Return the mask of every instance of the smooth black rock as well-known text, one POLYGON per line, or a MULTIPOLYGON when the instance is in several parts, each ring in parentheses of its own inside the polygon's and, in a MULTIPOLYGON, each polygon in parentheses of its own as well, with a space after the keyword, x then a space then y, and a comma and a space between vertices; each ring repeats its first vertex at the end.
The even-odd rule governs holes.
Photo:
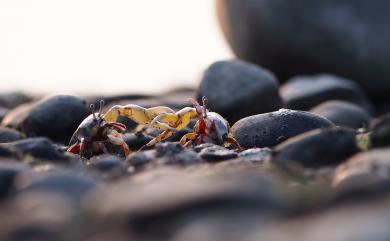
POLYGON ((139 168, 149 164, 158 166, 163 165, 180 165, 185 166, 197 164, 202 161, 195 151, 185 148, 179 144, 175 143, 168 142, 166 143, 158 143, 153 150, 141 151, 130 154, 126 160, 127 164, 136 168, 139 168))
POLYGON ((365 110, 361 107, 355 104, 343 101, 335 101, 326 101, 310 110, 310 112, 314 113, 321 116, 325 117, 336 125, 339 126, 348 127, 357 129, 363 127, 367 127, 372 119, 371 115, 365 110))
POLYGON ((390 40, 390 30, 387 24, 390 20, 388 9, 390 9, 390 2, 386 0, 379 0, 374 2, 363 0, 322 1, 318 0, 311 1, 301 0, 296 1, 284 0, 217 0, 218 14, 223 31, 237 56, 241 58, 268 68, 283 80, 299 74, 332 73, 348 78, 357 82, 367 91, 375 97, 386 96, 390 93, 390 69, 387 65, 390 61, 390 50, 387 45, 390 40))
POLYGON ((124 135, 124 140, 129 147, 131 151, 137 151, 146 144, 153 139, 153 137, 149 135, 141 134, 143 133, 137 134, 132 133, 128 133, 124 135))
POLYGON ((374 121, 370 127, 371 131, 370 138, 370 146, 373 147, 379 147, 390 146, 390 114, 386 114, 386 115, 380 117, 374 121))
POLYGON ((227 149, 224 147, 212 144, 210 144, 210 146, 204 148, 199 152, 199 156, 204 160, 207 162, 218 162, 236 158, 238 155, 235 151, 227 149))
POLYGON ((270 72, 258 66, 238 60, 231 60, 217 62, 211 65, 205 72, 197 92, 197 98, 200 103, 203 96, 207 96, 209 109, 220 114, 228 120, 233 122, 239 119, 250 115, 262 113, 278 110, 281 106, 281 100, 278 91, 278 81, 270 72))
POLYGON ((369 111, 372 109, 370 102, 364 93, 357 84, 349 80, 332 75, 326 74, 320 74, 322 75, 308 76, 299 76, 291 79, 281 87, 280 94, 287 108, 299 110, 308 110, 328 100, 342 100, 354 103, 369 111))
POLYGON ((45 98, 35 103, 31 104, 23 105, 9 112, 3 120, 1 124, 18 129, 28 137, 43 136, 51 138, 53 141, 67 144, 73 133, 84 118, 88 116, 89 112, 85 102, 77 97, 65 95, 58 95, 45 98))
POLYGON ((335 191, 335 199, 340 200, 354 200, 373 197, 380 195, 388 194, 390 190, 390 148, 384 148, 382 149, 375 149, 355 155, 350 158, 343 164, 338 167, 334 175, 333 182, 333 187, 335 191))
POLYGON ((65 163, 65 164, 70 162, 70 157, 68 156, 47 138, 41 137, 35 138, 30 138, 9 143, 4 143, 0 144, 0 148, 4 149, 9 151, 13 156, 23 160, 26 156, 30 156, 34 158, 54 162, 61 163, 65 163))
POLYGON ((356 133, 354 130, 345 128, 331 128, 327 129, 313 130, 294 137, 276 146, 274 150, 275 152, 273 162, 280 164, 289 164, 291 161, 296 162, 306 167, 316 168, 320 167, 336 165, 342 162, 352 155, 356 154, 359 150, 356 144, 356 133))
POLYGON ((22 93, 15 92, 13 93, 0 94, 0 107, 9 108, 7 109, 12 109, 22 104, 29 102, 33 100, 31 97, 26 95, 22 93))
POLYGON ((19 140, 23 138, 23 136, 20 132, 10 128, 4 127, 0 127, 0 143, 4 143, 11 142, 19 140))
POLYGON ((272 150, 269 148, 251 148, 239 153, 238 156, 238 157, 240 160, 252 163, 259 163, 263 162, 268 161, 272 158, 272 150))
POLYGON ((2 199, 6 197, 12 192, 16 190, 15 181, 16 178, 18 174, 28 170, 28 167, 20 164, 18 163, 4 162, 3 159, 0 163, 0 199, 2 199))
POLYGON ((88 164, 88 169, 89 173, 91 173, 106 180, 111 180, 119 178, 124 176, 127 172, 126 167, 122 161, 117 157, 112 155, 105 155, 101 156, 94 157, 90 160, 91 164, 89 166, 88 164))
POLYGON ((104 228, 119 226, 109 220, 118 220, 126 223, 127 230, 136 235, 135 240, 168 240, 181 228, 197 220, 201 220, 209 224, 214 220, 216 225, 222 225, 221 221, 236 226, 238 216, 250 221, 254 217, 267 217, 276 213, 280 214, 285 211, 287 200, 282 194, 283 187, 276 180, 260 171, 253 173, 241 170, 234 173, 226 173, 222 171, 217 174, 205 167, 198 169, 193 166, 191 174, 177 168, 164 168, 148 170, 135 176, 131 179, 110 186, 109 190, 104 190, 95 193, 86 200, 88 211, 105 221, 104 228))
POLYGON ((328 120, 320 116, 308 112, 283 109, 274 112, 256 115, 241 119, 232 126, 232 134, 243 148, 264 147, 272 147, 289 138, 314 129, 334 126, 334 124, 328 120))
POLYGON ((23 193, 28 192, 42 192, 55 193, 64 195, 70 199, 75 200, 79 200, 85 195, 96 187, 96 181, 92 178, 76 176, 76 175, 56 173, 54 174, 49 173, 40 177, 33 177, 28 185, 24 187, 19 191, 23 193))

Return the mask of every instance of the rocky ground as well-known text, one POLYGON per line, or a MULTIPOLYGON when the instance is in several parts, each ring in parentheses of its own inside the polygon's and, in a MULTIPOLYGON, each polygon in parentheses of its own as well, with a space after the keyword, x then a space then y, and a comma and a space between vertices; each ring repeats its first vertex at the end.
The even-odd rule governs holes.
POLYGON ((296 240, 308 241, 389 240, 390 204, 390 138, 390 118, 382 108, 377 108, 358 85, 350 80, 331 75, 302 76, 294 77, 282 85, 269 71, 239 60, 220 61, 210 66, 197 89, 179 89, 157 96, 137 95, 84 97, 58 96, 34 98, 18 93, 0 95, 0 232, 1 240, 48 240, 52 241, 83 240, 93 241, 120 240, 224 241, 228 240, 269 241, 296 240), (181 136, 191 131, 190 127, 181 131, 165 142, 157 145, 152 150, 136 151, 159 133, 149 128, 141 135, 133 134, 137 126, 126 117, 120 120, 130 128, 124 139, 133 152, 127 159, 114 155, 99 155, 87 160, 65 151, 70 138, 81 121, 91 113, 87 105, 105 99, 105 110, 116 104, 136 104, 146 107, 165 105, 177 110, 190 105, 185 101, 189 97, 201 98, 208 96, 210 110, 220 113, 232 124, 231 132, 245 150, 237 152, 210 143, 186 149, 177 143, 181 136))

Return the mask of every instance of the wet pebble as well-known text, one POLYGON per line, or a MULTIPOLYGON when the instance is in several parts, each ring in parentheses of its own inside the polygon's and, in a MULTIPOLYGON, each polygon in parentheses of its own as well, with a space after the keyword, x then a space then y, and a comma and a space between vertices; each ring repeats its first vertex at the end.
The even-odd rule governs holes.
POLYGON ((8 109, 12 109, 22 104, 29 102, 33 100, 32 97, 28 96, 25 94, 17 92, 12 92, 14 93, 8 93, 0 94, 0 107, 3 107, 8 109))
POLYGON ((238 155, 235 151, 227 149, 224 147, 216 145, 211 144, 211 145, 202 149, 199 153, 200 158, 207 162, 218 162, 236 158, 238 155))
POLYGON ((19 192, 23 194, 26 193, 34 193, 39 192, 56 194, 63 195, 67 198, 71 200, 81 200, 81 198, 96 187, 97 187, 97 183, 94 179, 87 177, 82 177, 74 174, 62 173, 51 173, 49 172, 44 174, 37 176, 39 175, 21 177, 19 183, 20 188, 19 192))
POLYGON ((28 137, 43 136, 51 138, 53 141, 68 144, 69 141, 73 133, 84 118, 88 116, 89 112, 85 102, 78 97, 66 95, 55 95, 57 96, 46 97, 35 103, 31 103, 24 105, 22 105, 11 111, 5 116, 2 122, 2 125, 18 129, 28 137))
POLYGON ((334 124, 325 118, 308 112, 283 109, 274 112, 256 115, 244 118, 236 122, 232 127, 232 134, 243 148, 264 147, 272 147, 287 139, 297 135, 314 129, 334 126, 334 124))
POLYGON ((336 127, 328 129, 318 129, 307 132, 294 137, 276 146, 274 150, 275 152, 273 162, 278 164, 287 165, 292 162, 296 162, 306 167, 317 168, 327 166, 337 165, 358 152, 360 152, 356 144, 356 133, 354 130, 345 128, 334 128, 336 127))
POLYGON ((2 159, 0 163, 0 200, 6 197, 14 191, 16 190, 16 186, 15 181, 18 175, 19 174, 23 172, 27 171, 30 169, 28 166, 18 163, 12 162, 12 160, 7 161, 7 160, 2 159))
POLYGON ((287 108, 299 110, 308 110, 328 100, 342 100, 356 104, 368 111, 372 110, 371 104, 366 95, 358 85, 352 81, 328 74, 320 74, 322 75, 308 76, 300 76, 292 78, 281 87, 280 94, 287 108))
POLYGON ((0 127, 0 143, 4 143, 11 142, 19 140, 23 138, 23 135, 18 131, 10 128, 4 127, 0 127))
POLYGON ((12 156, 16 157, 22 160, 26 160, 33 159, 29 161, 36 161, 41 160, 48 161, 56 163, 69 164, 71 163, 71 158, 66 153, 61 150, 53 143, 47 138, 43 137, 38 137, 34 138, 30 138, 8 143, 4 143, 0 144, 0 148, 2 148, 12 154, 12 156))
POLYGON ((132 153, 126 160, 126 163, 131 166, 138 167, 142 167, 148 164, 151 165, 182 165, 184 166, 196 164, 201 162, 201 158, 197 154, 197 153, 180 145, 181 144, 168 142, 166 143, 161 143, 157 144, 153 150, 141 151, 132 153))
POLYGON ((390 146, 390 114, 386 114, 386 115, 380 117, 374 121, 370 127, 371 131, 370 138, 370 146, 374 148, 377 147, 381 147, 390 146))
POLYGON ((371 115, 363 108, 355 104, 343 101, 337 101, 334 100, 330 101, 326 101, 310 110, 310 112, 314 113, 318 115, 323 116, 330 120, 336 125, 340 126, 353 128, 357 129, 363 127, 367 127, 372 119, 371 115))
POLYGON ((220 61, 213 64, 206 70, 197 92, 197 98, 200 102, 203 96, 208 97, 208 105, 211 111, 217 112, 231 122, 237 121, 239 119, 250 115, 274 111, 281 108, 281 100, 278 93, 278 81, 270 72, 258 66, 238 60, 231 60, 227 61, 220 61))
POLYGON ((250 148, 238 154, 239 159, 249 162, 254 163, 259 163, 263 162, 268 161, 271 159, 272 155, 272 150, 269 148, 250 148))
POLYGON ((137 151, 146 144, 153 139, 153 137, 149 135, 140 133, 141 134, 130 133, 126 133, 124 136, 124 140, 130 149, 130 150, 135 151, 137 151))
POLYGON ((356 200, 373 197, 389 193, 390 189, 390 149, 386 148, 381 149, 375 149, 357 154, 348 159, 346 162, 338 167, 334 175, 333 182, 333 186, 335 190, 335 199, 338 200, 356 200))
POLYGON ((390 90, 390 68, 386 67, 390 57, 390 53, 387 44, 390 40, 390 29, 384 24, 390 21, 389 15, 386 10, 390 8, 390 3, 386 0, 379 0, 374 3, 367 1, 315 1, 298 3, 287 0, 256 0, 244 1, 218 0, 217 9, 222 28, 236 55, 241 58, 268 68, 282 80, 301 74, 327 72, 343 76, 359 83, 365 91, 374 97, 387 97, 390 90))
POLYGON ((126 167, 122 161, 122 160, 115 156, 111 155, 105 155, 101 156, 94 157, 89 161, 91 162, 88 166, 88 172, 91 174, 101 178, 105 180, 115 180, 122 177, 126 175, 127 171, 126 167))

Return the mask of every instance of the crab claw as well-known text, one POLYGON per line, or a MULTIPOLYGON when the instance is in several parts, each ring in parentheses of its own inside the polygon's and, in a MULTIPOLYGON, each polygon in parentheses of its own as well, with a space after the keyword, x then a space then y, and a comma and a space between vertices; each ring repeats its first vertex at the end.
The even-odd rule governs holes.
POLYGON ((108 127, 112 127, 118 130, 123 132, 127 130, 127 128, 124 124, 116 122, 109 122, 106 124, 108 127))

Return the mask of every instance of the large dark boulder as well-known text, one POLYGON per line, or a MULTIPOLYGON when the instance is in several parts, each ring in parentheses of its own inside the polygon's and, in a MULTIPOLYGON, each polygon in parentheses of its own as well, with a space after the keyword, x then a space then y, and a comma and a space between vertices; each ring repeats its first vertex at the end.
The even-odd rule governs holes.
POLYGON ((327 72, 336 74, 356 81, 362 85, 368 92, 376 97, 387 95, 390 91, 390 49, 388 45, 390 38, 390 29, 388 25, 390 18, 390 1, 384 0, 373 1, 361 0, 295 0, 217 0, 218 15, 223 31, 237 56, 244 59, 258 64, 273 71, 282 81, 298 74, 303 74, 327 72))

